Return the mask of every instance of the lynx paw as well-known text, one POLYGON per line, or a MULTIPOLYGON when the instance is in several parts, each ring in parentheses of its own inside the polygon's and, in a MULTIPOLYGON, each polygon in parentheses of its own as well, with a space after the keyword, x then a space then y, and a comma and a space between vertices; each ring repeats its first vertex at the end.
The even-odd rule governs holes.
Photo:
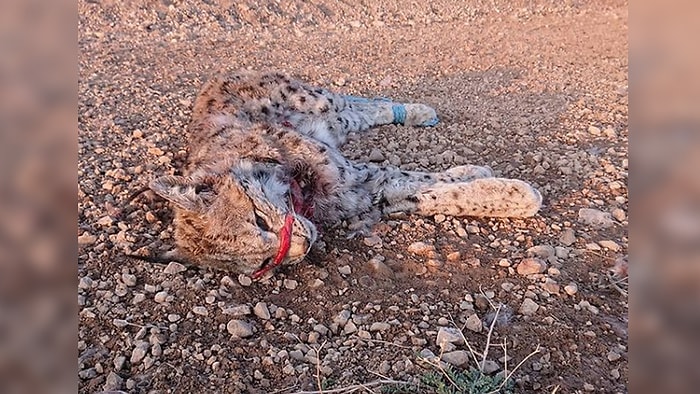
MULTIPOLYGON (((409 126, 431 127, 436 125, 439 121, 436 113, 434 109, 428 106, 421 104, 406 104, 401 106, 405 108, 405 120, 400 123, 409 126)), ((395 121, 396 119, 396 110, 394 110, 395 114, 395 121)))

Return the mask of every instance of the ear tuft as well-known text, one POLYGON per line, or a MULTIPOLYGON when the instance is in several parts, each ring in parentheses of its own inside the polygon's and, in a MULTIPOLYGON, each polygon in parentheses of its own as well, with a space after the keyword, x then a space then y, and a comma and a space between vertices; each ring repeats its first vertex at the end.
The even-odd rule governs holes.
POLYGON ((206 208, 205 199, 202 198, 201 192, 205 190, 210 190, 209 186, 195 181, 188 177, 176 176, 163 176, 150 182, 149 186, 155 193, 173 203, 181 208, 191 211, 200 211, 206 208))

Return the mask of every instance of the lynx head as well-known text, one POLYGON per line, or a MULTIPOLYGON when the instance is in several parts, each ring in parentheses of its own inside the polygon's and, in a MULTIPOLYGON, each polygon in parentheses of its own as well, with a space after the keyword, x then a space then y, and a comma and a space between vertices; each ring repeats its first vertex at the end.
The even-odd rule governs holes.
POLYGON ((178 250, 190 263, 241 273, 250 274, 260 271, 274 263, 289 264, 298 262, 304 257, 317 237, 316 227, 306 218, 294 212, 289 180, 279 164, 262 163, 245 161, 238 163, 224 173, 198 171, 188 177, 176 176, 165 176, 151 181, 150 188, 159 195, 170 201, 176 207, 175 234, 178 250))

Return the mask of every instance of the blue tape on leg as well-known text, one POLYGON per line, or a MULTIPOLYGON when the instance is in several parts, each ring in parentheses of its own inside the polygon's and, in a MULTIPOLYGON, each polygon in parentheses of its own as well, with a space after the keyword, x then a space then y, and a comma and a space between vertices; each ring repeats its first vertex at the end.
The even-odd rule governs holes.
POLYGON ((406 119, 407 113, 405 106, 401 104, 396 104, 392 106, 393 116, 393 122, 391 122, 395 124, 399 124, 403 125, 404 124, 406 119))

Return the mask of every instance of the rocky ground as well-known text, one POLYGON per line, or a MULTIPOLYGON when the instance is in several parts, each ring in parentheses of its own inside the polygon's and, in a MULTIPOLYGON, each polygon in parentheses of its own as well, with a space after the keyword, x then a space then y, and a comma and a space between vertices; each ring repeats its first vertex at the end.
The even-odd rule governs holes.
MULTIPOLYGON (((440 359, 458 369, 478 368, 468 348, 480 353, 490 341, 485 373, 504 375, 537 349, 512 376, 515 392, 628 392, 628 304, 624 283, 614 284, 608 272, 628 254, 627 189, 627 3, 621 1, 545 2, 485 0, 463 4, 446 0, 419 3, 400 0, 350 2, 310 1, 147 1, 80 0, 79 5, 79 272, 79 376, 81 393, 115 390, 146 393, 213 392, 287 393, 341 388, 380 380, 417 381, 440 359), (376 226, 371 237, 347 240, 343 228, 330 231, 305 263, 278 271, 273 279, 258 283, 228 273, 149 264, 125 258, 124 252, 165 249, 172 244, 171 210, 164 202, 146 194, 127 205, 128 196, 157 175, 175 172, 186 156, 185 127, 195 93, 206 77, 219 67, 277 69, 342 92, 423 102, 435 107, 442 122, 432 130, 387 126, 354 138, 344 150, 352 158, 390 163, 406 169, 437 170, 464 163, 487 164, 499 175, 532 181, 545 196, 544 207, 537 217, 525 220, 393 217, 376 226)), ((379 385, 365 388, 379 392, 379 385)))

